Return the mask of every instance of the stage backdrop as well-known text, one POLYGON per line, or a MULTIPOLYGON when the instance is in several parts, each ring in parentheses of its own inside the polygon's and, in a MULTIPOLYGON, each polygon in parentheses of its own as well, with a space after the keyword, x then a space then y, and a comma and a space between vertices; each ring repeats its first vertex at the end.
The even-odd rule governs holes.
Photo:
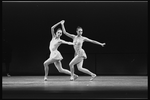
MULTIPOLYGON (((43 63, 49 56, 49 43, 51 39, 51 34, 50 30, 53 25, 62 20, 65 20, 66 31, 72 34, 76 34, 76 30, 77 26, 83 27, 83 36, 84 36, 102 43, 106 43, 107 44, 103 47, 99 45, 90 43, 91 42, 85 42, 83 46, 88 58, 84 62, 83 67, 88 69, 98 75, 147 75, 147 70, 148 36, 148 2, 2 2, 2 39, 4 39, 10 44, 12 49, 12 53, 10 67, 10 75, 44 75, 44 68, 43 63)), ((73 46, 62 44, 58 49, 61 53, 64 59, 62 61, 63 68, 69 69, 69 62, 73 59, 74 55, 74 51, 73 46)), ((53 64, 50 64, 49 75, 64 75, 66 74, 59 73, 53 64)), ((72 41, 72 39, 68 37, 63 34, 61 39, 68 41, 72 41)), ((2 63, 2 71, 4 76, 6 71, 4 63, 2 63)), ((88 75, 78 71, 75 65, 75 73, 82 75, 88 75)), ((61 28, 60 24, 57 28, 61 28)))

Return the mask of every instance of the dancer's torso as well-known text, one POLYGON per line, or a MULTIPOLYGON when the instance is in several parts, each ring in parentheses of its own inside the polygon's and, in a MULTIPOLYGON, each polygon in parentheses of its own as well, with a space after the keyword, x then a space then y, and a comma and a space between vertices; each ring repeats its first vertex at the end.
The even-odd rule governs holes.
POLYGON ((74 41, 73 39, 75 53, 78 54, 79 54, 82 49, 83 41, 84 43, 84 38, 83 37, 79 37, 75 36, 74 41))
POLYGON ((51 52, 52 52, 58 49, 58 48, 61 43, 60 44, 60 39, 56 39, 55 37, 51 39, 53 40, 50 41, 50 45, 49 48, 51 52))

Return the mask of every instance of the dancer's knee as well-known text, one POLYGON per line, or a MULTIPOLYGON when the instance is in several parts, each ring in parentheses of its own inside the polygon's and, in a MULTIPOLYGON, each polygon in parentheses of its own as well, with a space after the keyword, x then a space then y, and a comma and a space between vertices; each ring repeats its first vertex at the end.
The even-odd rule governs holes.
POLYGON ((69 63, 69 66, 72 67, 74 65, 71 61, 71 63, 69 63))
POLYGON ((63 71, 60 67, 58 70, 61 74, 63 71))
POLYGON ((60 73, 66 72, 64 71, 66 70, 62 68, 62 67, 58 67, 60 68, 57 68, 60 73))
POLYGON ((43 64, 44 66, 48 66, 48 62, 47 64, 46 60, 43 64))
POLYGON ((79 72, 80 71, 83 71, 83 68, 78 67, 79 72))

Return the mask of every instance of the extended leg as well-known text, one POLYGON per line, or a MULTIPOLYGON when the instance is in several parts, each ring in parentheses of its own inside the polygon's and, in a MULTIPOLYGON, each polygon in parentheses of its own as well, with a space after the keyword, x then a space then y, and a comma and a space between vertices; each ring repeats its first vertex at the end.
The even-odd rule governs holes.
POLYGON ((59 72, 62 73, 69 74, 70 76, 71 72, 69 70, 65 69, 62 68, 62 66, 61 61, 58 61, 54 62, 54 63, 59 72))
MULTIPOLYGON (((62 68, 62 66, 61 61, 58 61, 54 62, 54 63, 56 67, 60 73, 63 73, 71 75, 71 72, 69 70, 62 68)), ((74 76, 78 76, 76 75, 74 74, 74 76)))

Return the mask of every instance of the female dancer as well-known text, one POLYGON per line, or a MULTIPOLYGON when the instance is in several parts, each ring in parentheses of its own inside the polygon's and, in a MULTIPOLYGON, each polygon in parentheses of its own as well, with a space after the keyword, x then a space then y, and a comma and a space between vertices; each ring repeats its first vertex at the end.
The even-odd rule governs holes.
MULTIPOLYGON (((54 28, 61 23, 61 21, 51 27, 52 41, 51 39, 49 47, 51 54, 50 52, 50 56, 44 63, 45 75, 44 80, 47 81, 47 77, 48 75, 49 69, 48 65, 52 63, 54 63, 54 64, 58 70, 59 72, 64 73, 71 75, 71 72, 68 70, 62 68, 61 60, 63 59, 62 55, 60 53, 57 49, 60 45, 60 44, 65 43, 63 44, 73 45, 73 43, 71 42, 67 42, 61 39, 60 38, 62 34, 62 30, 60 29, 57 30, 55 35, 54 30, 54 28)), ((74 77, 79 77, 76 75, 74 75, 74 77)))
POLYGON ((92 78, 90 80, 92 81, 96 76, 97 75, 93 73, 89 71, 89 70, 82 67, 84 59, 87 59, 86 53, 85 52, 82 48, 83 42, 86 41, 101 45, 102 46, 106 45, 104 44, 106 43, 101 43, 94 40, 88 39, 90 38, 84 37, 82 36, 83 30, 81 27, 78 27, 77 30, 77 34, 76 36, 72 34, 70 34, 67 32, 66 31, 64 25, 64 21, 65 23, 64 19, 61 23, 62 25, 63 33, 67 36, 73 39, 75 54, 75 56, 72 60, 69 65, 70 66, 71 74, 70 80, 72 81, 76 79, 78 77, 74 77, 74 65, 77 64, 77 66, 78 70, 88 74, 92 76, 92 78))

